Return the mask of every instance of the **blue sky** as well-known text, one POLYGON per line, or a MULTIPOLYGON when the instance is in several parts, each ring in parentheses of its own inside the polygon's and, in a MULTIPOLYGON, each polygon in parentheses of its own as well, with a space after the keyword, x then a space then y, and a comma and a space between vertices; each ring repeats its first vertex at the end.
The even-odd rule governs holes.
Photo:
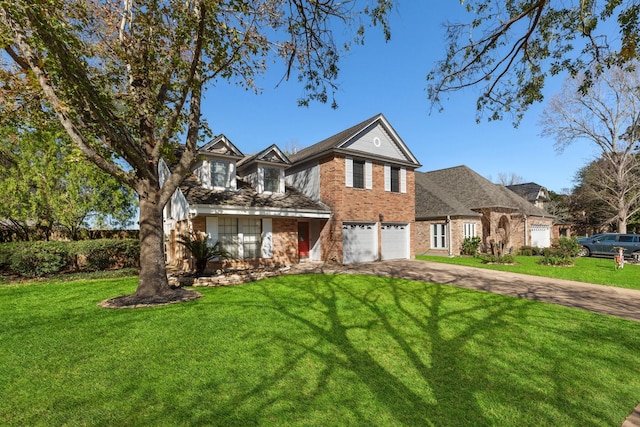
MULTIPOLYGON (((282 77, 282 68, 276 67, 257 81, 263 92, 257 95, 240 87, 223 82, 207 90, 202 112, 215 134, 225 134, 244 154, 253 154, 275 143, 282 149, 293 147, 300 149, 315 143, 379 113, 385 116, 422 165, 420 172, 464 165, 497 183, 499 174, 517 174, 526 182, 535 182, 557 192, 572 188, 576 171, 594 158, 596 151, 588 142, 575 143, 562 153, 556 152, 553 139, 541 138, 538 122, 545 103, 530 108, 517 130, 509 120, 476 124, 475 104, 478 92, 473 88, 454 94, 444 103, 444 112, 431 111, 426 92, 426 75, 445 52, 443 23, 447 21, 468 21, 471 15, 466 14, 457 0, 434 2, 401 0, 390 15, 392 39, 385 44, 380 30, 370 29, 364 46, 355 46, 340 64, 339 91, 336 96, 339 108, 335 110, 328 105, 315 103, 307 107, 297 107, 297 100, 302 93, 302 87, 295 79, 278 85, 282 77)), ((560 85, 561 79, 547 84, 545 97, 549 98, 560 85)))

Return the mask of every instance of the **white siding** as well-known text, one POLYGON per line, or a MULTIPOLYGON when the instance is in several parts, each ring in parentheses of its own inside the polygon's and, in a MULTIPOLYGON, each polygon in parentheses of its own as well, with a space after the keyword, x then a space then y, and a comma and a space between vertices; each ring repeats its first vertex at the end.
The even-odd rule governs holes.
POLYGON ((373 153, 380 156, 406 161, 407 159, 398 146, 384 129, 381 125, 377 125, 361 135, 355 140, 348 144, 342 147, 365 152, 373 153))
POLYGON ((320 196, 320 185, 319 168, 318 164, 316 164, 310 168, 298 171, 286 177, 287 184, 297 189, 307 196, 315 200, 319 200, 320 196))

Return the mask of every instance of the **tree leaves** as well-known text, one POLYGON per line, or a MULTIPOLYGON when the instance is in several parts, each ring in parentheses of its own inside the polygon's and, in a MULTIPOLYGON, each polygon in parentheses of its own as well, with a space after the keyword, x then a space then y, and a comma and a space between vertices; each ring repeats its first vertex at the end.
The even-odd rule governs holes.
MULTIPOLYGON (((432 104, 440 108, 447 94, 473 86, 480 86, 481 93, 477 101, 478 119, 498 120, 508 113, 516 126, 530 106, 543 100, 542 92, 548 76, 563 73, 571 75, 597 64, 595 77, 603 70, 614 65, 620 65, 639 57, 638 33, 640 6, 636 1, 624 3, 620 0, 601 2, 578 0, 567 2, 548 0, 515 1, 467 0, 464 6, 472 16, 467 24, 451 23, 446 27, 447 47, 445 58, 437 62, 427 77, 430 82, 428 96, 432 104), (610 29, 617 28, 617 34, 610 29)), ((591 78, 584 80, 583 90, 591 84, 591 78)))

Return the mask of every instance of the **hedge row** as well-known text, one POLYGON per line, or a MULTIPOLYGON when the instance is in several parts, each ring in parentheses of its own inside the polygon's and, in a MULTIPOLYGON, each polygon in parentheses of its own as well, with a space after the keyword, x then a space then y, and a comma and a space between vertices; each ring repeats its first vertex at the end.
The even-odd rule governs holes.
POLYGON ((68 271, 95 271, 139 266, 140 243, 138 239, 100 239, 96 240, 61 242, 57 241, 17 242, 0 244, 0 270, 26 277, 38 277, 68 271))

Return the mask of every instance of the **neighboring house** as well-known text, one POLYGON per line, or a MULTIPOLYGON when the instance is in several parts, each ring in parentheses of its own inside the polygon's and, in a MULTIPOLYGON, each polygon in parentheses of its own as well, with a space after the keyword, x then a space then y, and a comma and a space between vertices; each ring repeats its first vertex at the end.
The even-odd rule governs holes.
MULTIPOLYGON (((505 187, 514 192, 537 207, 543 209, 548 212, 550 211, 551 199, 548 191, 544 186, 531 182, 529 183, 510 185, 505 187)), ((552 238, 556 239, 561 236, 570 237, 572 233, 571 234, 572 225, 565 220, 559 218, 555 218, 552 230, 552 238)))
POLYGON ((546 210, 551 200, 548 191, 544 186, 531 182, 530 183, 507 185, 506 188, 514 192, 538 208, 546 210))
POLYGON ((416 253, 438 253, 459 256, 464 238, 480 237, 483 251, 490 251, 492 245, 507 252, 515 250, 524 245, 547 247, 551 245, 551 229, 553 217, 501 185, 495 184, 484 178, 466 166, 459 166, 430 172, 416 172, 416 253))
MULTIPOLYGON (((166 260, 179 265, 188 259, 183 247, 177 243, 178 236, 190 232, 205 232, 211 245, 217 242, 232 256, 226 263, 232 266, 290 265, 304 259, 345 263, 412 257, 414 253, 412 237, 415 211, 414 170, 421 165, 382 115, 376 116, 288 157, 275 144, 252 156, 245 156, 222 134, 199 149, 197 162, 165 208, 166 260)), ((164 178, 169 172, 169 167, 163 163, 161 171, 164 178)))

